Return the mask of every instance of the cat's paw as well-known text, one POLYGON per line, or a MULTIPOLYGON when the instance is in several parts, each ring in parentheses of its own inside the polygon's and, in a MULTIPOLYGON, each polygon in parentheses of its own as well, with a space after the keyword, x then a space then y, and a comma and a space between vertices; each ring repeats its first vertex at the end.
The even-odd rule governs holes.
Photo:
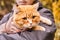
POLYGON ((42 22, 47 24, 50 25, 52 24, 52 21, 50 19, 40 16, 40 19, 42 22))
POLYGON ((41 26, 37 26, 33 29, 36 30, 46 31, 47 30, 43 27, 41 26))

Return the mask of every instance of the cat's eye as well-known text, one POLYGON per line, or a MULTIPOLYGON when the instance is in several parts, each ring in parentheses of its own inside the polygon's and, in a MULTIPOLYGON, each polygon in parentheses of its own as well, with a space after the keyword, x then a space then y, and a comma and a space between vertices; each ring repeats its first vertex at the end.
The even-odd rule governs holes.
POLYGON ((32 18, 35 18, 37 16, 32 16, 32 18))
POLYGON ((26 20, 28 18, 25 17, 22 19, 26 20))

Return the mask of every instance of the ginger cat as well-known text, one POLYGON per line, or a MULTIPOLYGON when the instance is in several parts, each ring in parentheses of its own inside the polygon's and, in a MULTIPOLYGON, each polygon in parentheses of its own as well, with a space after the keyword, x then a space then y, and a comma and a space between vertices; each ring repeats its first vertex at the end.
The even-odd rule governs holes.
MULTIPOLYGON (((41 30, 41 31, 45 31, 45 28, 39 25, 40 21, 42 21, 43 23, 46 23, 47 25, 51 25, 52 23, 51 20, 47 19, 47 18, 41 16, 40 13, 37 11, 38 3, 33 5, 19 5, 19 6, 16 6, 17 10, 20 10, 16 12, 16 11, 14 11, 13 15, 12 16, 10 19, 12 19, 12 21, 8 20, 8 22, 1 25, 0 25, 0 28, 1 30, 0 31, 1 34, 3 31, 8 31, 6 29, 10 28, 10 27, 12 27, 12 23, 13 23, 13 25, 15 25, 15 27, 17 27, 18 29, 21 30, 21 29, 31 29, 31 28, 35 28, 33 30, 41 30), (7 24, 8 26, 5 25, 7 24), (5 27, 7 28, 5 29, 5 27), (9 21, 10 21, 10 22, 9 21), (2 27, 2 28, 1 27, 2 27)), ((15 9, 14 9, 15 10, 15 9)))

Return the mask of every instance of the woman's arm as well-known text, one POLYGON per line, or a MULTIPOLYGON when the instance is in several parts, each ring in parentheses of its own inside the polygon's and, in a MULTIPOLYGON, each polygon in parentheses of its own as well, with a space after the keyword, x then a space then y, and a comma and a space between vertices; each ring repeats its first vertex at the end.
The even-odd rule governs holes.
POLYGON ((40 15, 49 19, 53 22, 52 23, 51 25, 43 24, 45 23, 41 22, 40 25, 46 28, 46 32, 53 33, 56 31, 56 27, 53 15, 50 10, 46 9, 47 8, 43 8, 39 11, 40 13, 40 15))
POLYGON ((8 20, 12 14, 13 13, 9 13, 7 14, 1 19, 0 24, 0 25, 8 21, 8 20))

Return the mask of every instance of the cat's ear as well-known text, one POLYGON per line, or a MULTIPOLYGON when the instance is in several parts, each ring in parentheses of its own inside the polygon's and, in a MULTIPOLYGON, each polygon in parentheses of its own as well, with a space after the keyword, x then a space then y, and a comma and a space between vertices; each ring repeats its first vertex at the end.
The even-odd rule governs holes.
POLYGON ((37 10, 39 6, 39 2, 35 4, 32 6, 37 10))
POLYGON ((18 5, 14 4, 13 7, 14 14, 15 12, 16 14, 19 10, 18 9, 18 5))

